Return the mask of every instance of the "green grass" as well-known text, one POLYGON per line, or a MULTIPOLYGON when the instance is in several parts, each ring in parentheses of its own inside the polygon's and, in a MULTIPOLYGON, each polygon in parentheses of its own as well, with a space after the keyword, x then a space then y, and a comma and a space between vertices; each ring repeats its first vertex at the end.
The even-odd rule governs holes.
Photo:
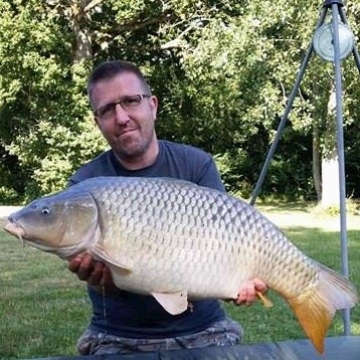
MULTIPOLYGON (((76 340, 85 328, 90 315, 90 305, 85 288, 85 284, 77 280, 76 276, 66 269, 67 263, 52 255, 27 246, 22 246, 20 241, 1 230, 0 235, 1 250, 0 255, 0 359, 18 359, 72 355, 76 355, 75 346, 76 340)), ((3 229, 3 223, 0 219, 0 225, 3 229)))
MULTIPOLYGON (((76 341, 88 323, 91 306, 87 297, 84 283, 78 280, 74 274, 67 270, 67 263, 52 255, 27 246, 23 247, 15 238, 0 230, 0 359, 17 359, 76 355, 75 347, 76 341)), ((339 232, 333 229, 337 219, 312 214, 307 207, 302 206, 276 207, 264 205, 261 209, 275 218, 270 218, 280 226, 292 241, 309 256, 335 269, 340 271, 340 247, 339 232), (289 221, 289 217, 295 221, 289 221)), ((230 316, 241 323, 245 331, 245 343, 250 344, 260 342, 306 338, 289 306, 277 294, 270 292, 269 296, 274 303, 272 308, 267 309, 259 302, 250 307, 239 307, 229 304, 225 305, 230 316)), ((348 234, 350 269, 350 279, 360 290, 360 225, 359 216, 349 219, 348 234)), ((352 334, 360 336, 360 304, 351 311, 352 334)), ((327 335, 341 335, 343 331, 342 317, 338 313, 327 335)), ((4 226, 0 219, 0 229, 4 226)))

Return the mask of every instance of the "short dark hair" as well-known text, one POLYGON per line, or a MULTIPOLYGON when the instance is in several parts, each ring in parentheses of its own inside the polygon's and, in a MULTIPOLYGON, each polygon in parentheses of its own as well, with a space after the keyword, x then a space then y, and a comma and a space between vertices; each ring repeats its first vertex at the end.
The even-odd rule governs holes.
POLYGON ((109 80, 120 74, 128 72, 129 73, 133 73, 140 80, 144 87, 144 91, 151 95, 151 91, 149 86, 143 74, 139 68, 135 65, 129 62, 121 60, 114 60, 110 61, 106 61, 99 64, 93 71, 90 76, 88 80, 87 86, 87 90, 89 98, 91 99, 91 95, 94 85, 99 82, 105 80, 109 80))

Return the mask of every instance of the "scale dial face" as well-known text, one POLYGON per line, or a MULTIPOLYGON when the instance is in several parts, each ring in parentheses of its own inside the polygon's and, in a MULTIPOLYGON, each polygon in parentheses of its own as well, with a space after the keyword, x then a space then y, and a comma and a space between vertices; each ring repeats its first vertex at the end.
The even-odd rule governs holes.
MULTIPOLYGON (((327 23, 318 28, 314 36, 313 43, 314 48, 317 54, 323 59, 327 61, 334 61, 335 57, 335 52, 333 32, 333 28, 332 23, 327 23)), ((353 49, 354 45, 354 36, 350 28, 345 24, 339 21, 339 39, 340 59, 347 57, 353 49)))

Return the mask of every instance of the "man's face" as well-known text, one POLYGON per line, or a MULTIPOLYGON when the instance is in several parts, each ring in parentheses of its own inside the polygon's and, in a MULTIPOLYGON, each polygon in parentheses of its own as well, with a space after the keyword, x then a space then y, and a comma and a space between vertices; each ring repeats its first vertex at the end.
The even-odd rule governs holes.
POLYGON ((99 82, 94 86, 91 95, 91 101, 93 109, 96 115, 95 119, 99 128, 118 158, 128 159, 129 158, 143 156, 149 149, 151 142, 156 140, 154 126, 156 118, 157 106, 157 100, 155 96, 150 96, 141 82, 135 74, 129 72, 118 75, 112 79, 99 82))

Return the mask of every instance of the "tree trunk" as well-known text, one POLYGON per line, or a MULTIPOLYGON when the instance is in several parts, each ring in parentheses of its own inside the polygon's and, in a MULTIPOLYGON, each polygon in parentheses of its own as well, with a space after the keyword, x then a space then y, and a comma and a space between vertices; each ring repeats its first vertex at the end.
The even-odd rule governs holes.
POLYGON ((320 203, 322 196, 321 172, 320 151, 320 141, 319 126, 317 122, 313 125, 312 142, 313 142, 312 147, 312 155, 313 173, 313 177, 316 194, 318 203, 320 203))
POLYGON ((79 1, 77 2, 73 2, 69 9, 70 11, 69 15, 70 21, 75 38, 73 58, 74 64, 78 64, 86 60, 92 60, 92 49, 91 34, 88 23, 88 11, 86 7, 90 1, 79 1))
POLYGON ((322 192, 321 205, 326 208, 334 206, 338 207, 339 205, 340 192, 339 185, 339 171, 338 160, 337 156, 330 158, 322 158, 322 192))
POLYGON ((326 126, 324 144, 324 149, 322 153, 322 188, 321 205, 326 208, 334 206, 339 207, 340 197, 339 174, 339 168, 336 139, 336 123, 335 118, 336 96, 334 88, 332 88, 328 104, 328 115, 326 121, 326 126))
POLYGON ((64 12, 69 20, 69 24, 74 35, 74 39, 72 53, 73 64, 72 69, 73 82, 80 88, 83 89, 86 85, 85 81, 86 77, 87 69, 91 65, 93 57, 92 48, 92 33, 90 28, 91 14, 93 8, 100 5, 102 1, 96 0, 77 0, 69 2, 69 5, 64 12))

